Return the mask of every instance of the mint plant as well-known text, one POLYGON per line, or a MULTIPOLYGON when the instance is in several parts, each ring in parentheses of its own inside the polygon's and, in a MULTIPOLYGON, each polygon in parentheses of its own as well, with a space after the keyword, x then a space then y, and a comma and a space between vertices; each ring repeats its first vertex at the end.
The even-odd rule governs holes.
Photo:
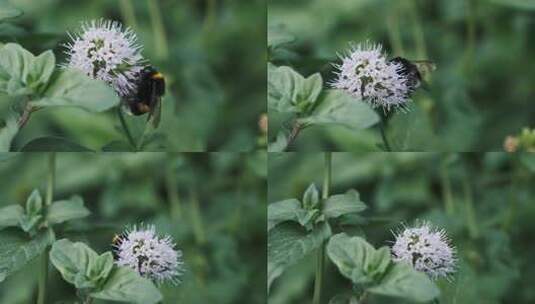
MULTIPOLYGON (((344 277, 350 281, 352 288, 345 293, 334 296, 329 303, 366 303, 368 299, 376 295, 387 296, 413 302, 424 303, 438 299, 440 292, 434 281, 438 276, 430 276, 420 271, 440 264, 446 253, 447 246, 439 243, 442 239, 443 232, 437 233, 438 239, 434 237, 434 230, 427 230, 429 238, 413 239, 411 233, 418 230, 407 230, 409 242, 402 242, 400 237, 394 249, 384 246, 377 248, 369 243, 361 233, 354 235, 360 228, 362 213, 366 208, 365 203, 361 201, 358 191, 352 189, 343 194, 330 194, 331 172, 331 154, 326 152, 324 179, 321 194, 313 184, 308 187, 301 200, 289 199, 268 204, 268 291, 275 280, 287 269, 311 254, 316 253, 316 263, 314 292, 311 298, 313 304, 326 303, 322 296, 323 276, 326 261, 330 261, 344 277), (443 254, 433 261, 433 253, 424 253, 428 245, 430 250, 441 249, 443 254), (402 253, 410 253, 412 258, 408 260, 402 253), (419 263, 414 265, 414 258, 419 263)), ((452 274, 455 260, 451 255, 447 265, 443 273, 452 274)))
MULTIPOLYGON (((55 228, 62 223, 77 220, 87 216, 91 213, 84 205, 83 199, 79 196, 74 196, 69 199, 54 201, 55 168, 56 154, 50 154, 46 195, 44 199, 37 188, 30 194, 25 204, 25 208, 19 205, 11 205, 0 209, 0 283, 41 255, 37 304, 46 304, 47 285, 49 262, 55 267, 65 281, 71 284, 76 288, 78 297, 85 303, 91 303, 93 299, 101 299, 140 304, 151 303, 157 303, 162 300, 162 295, 151 280, 142 276, 144 274, 124 264, 116 263, 112 252, 108 251, 99 255, 86 244, 79 242, 73 242, 65 238, 57 240, 55 228)), ((169 255, 168 249, 166 257, 170 260, 174 258, 174 263, 178 262, 178 256, 169 255)), ((173 273, 178 274, 176 268, 169 268, 173 273)))

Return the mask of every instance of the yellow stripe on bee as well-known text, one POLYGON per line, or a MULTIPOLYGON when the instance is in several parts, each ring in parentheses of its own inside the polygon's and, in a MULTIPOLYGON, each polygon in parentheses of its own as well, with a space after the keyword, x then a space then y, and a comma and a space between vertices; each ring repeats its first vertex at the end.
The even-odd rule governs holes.
POLYGON ((163 74, 162 74, 159 72, 158 72, 153 75, 152 76, 153 79, 162 79, 164 78, 163 74))

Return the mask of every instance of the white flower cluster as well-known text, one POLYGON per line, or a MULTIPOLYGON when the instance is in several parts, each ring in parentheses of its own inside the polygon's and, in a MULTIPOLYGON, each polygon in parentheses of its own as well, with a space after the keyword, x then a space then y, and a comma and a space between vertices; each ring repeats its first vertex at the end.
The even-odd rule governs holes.
POLYGON ((149 226, 139 229, 136 227, 123 233, 114 244, 114 252, 116 256, 116 265, 129 267, 135 270, 142 276, 150 279, 159 283, 166 281, 170 281, 175 284, 180 283, 180 277, 184 272, 184 263, 182 257, 182 251, 174 249, 175 245, 169 236, 161 238, 156 235, 155 226, 149 226))
POLYGON ((392 248, 392 252, 394 261, 403 261, 409 263, 415 269, 423 272, 433 279, 441 277, 448 277, 455 272, 457 260, 455 248, 450 245, 450 242, 444 230, 432 227, 429 223, 423 221, 419 226, 411 228, 406 228, 395 235, 395 242, 392 248))
POLYGON ((373 108, 380 107, 387 111, 393 108, 405 108, 408 102, 411 90, 406 77, 402 72, 403 67, 400 63, 388 61, 384 53, 380 44, 373 44, 366 42, 352 47, 348 53, 344 55, 338 55, 343 62, 340 64, 333 64, 337 71, 335 73, 337 77, 331 84, 333 88, 344 90, 351 95, 370 104, 373 108))
POLYGON ((82 24, 82 32, 79 34, 70 35, 72 42, 66 44, 68 59, 64 67, 79 69, 92 78, 105 81, 115 89, 119 95, 125 96, 132 92, 135 88, 136 79, 144 66, 144 60, 141 54, 141 46, 137 44, 137 38, 135 33, 129 28, 124 29, 120 22, 101 19, 82 24))

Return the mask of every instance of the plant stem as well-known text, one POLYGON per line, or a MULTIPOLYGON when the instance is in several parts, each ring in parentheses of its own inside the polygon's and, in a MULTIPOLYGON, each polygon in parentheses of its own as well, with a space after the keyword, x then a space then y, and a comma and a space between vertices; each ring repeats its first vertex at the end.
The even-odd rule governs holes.
POLYGON ((366 291, 364 291, 360 296, 358 300, 358 304, 362 304, 366 303, 368 296, 368 292, 366 291))
POLYGON ((195 239, 198 245, 204 245, 206 241, 206 238, 202 219, 200 211, 198 196, 196 191, 192 189, 191 194, 191 218, 195 239))
POLYGON ((210 33, 214 23, 216 15, 216 1, 214 0, 206 0, 206 10, 204 20, 204 25, 203 25, 205 33, 210 33))
POLYGON ((173 164, 174 163, 174 159, 170 154, 168 158, 169 163, 166 176, 166 185, 167 195, 171 205, 171 217, 175 220, 179 220, 182 216, 182 209, 178 193, 177 181, 176 179, 175 168, 173 164))
POLYGON ((476 0, 468 0, 468 10, 466 24, 466 39, 465 62, 465 67, 467 72, 470 73, 472 69, 474 57, 475 48, 476 30, 476 0))
POLYGON ((423 60, 427 59, 427 49, 425 43, 425 37, 423 29, 421 25, 421 20, 418 11, 418 6, 416 0, 411 0, 408 4, 408 13, 412 21, 413 25, 413 35, 416 47, 416 52, 417 60, 423 60))
POLYGON ((153 31, 156 55, 159 59, 167 59, 169 52, 166 33, 162 17, 158 3, 158 0, 147 0, 147 3, 153 31))
MULTIPOLYGON (((313 300, 312 304, 321 304, 321 291, 322 287, 325 257, 325 241, 318 249, 314 289, 313 300)), ((325 202, 329 195, 330 186, 332 178, 332 152, 325 152, 324 159, 324 174, 322 194, 322 203, 325 202)))
POLYGON ((399 5, 396 5, 387 18, 387 23, 389 39, 391 46, 392 44, 393 54, 403 57, 405 52, 404 51, 402 39, 401 34, 399 27, 399 5))
POLYGON ((298 122, 295 122, 290 133, 288 137, 286 146, 284 150, 285 151, 287 151, 291 146, 301 131, 303 127, 303 125, 298 122))
POLYGON ((117 110, 118 116, 123 130, 128 140, 128 141, 132 147, 132 148, 136 148, 137 146, 133 137, 126 123, 124 116, 120 107, 118 107, 117 110))
POLYGON ((387 138, 385 130, 386 126, 386 119, 383 114, 382 116, 381 114, 381 121, 379 124, 379 128, 382 140, 386 151, 391 152, 392 150, 387 138))
POLYGON ((120 8, 121 14, 127 25, 134 29, 137 28, 137 20, 135 15, 135 11, 133 6, 131 0, 120 0, 120 8))
POLYGON ((466 218, 468 230, 471 238, 477 238, 479 234, 477 222, 475 214, 475 210, 473 204, 473 195, 471 186, 469 180, 468 174, 465 174, 463 181, 463 185, 465 208, 466 218))
POLYGON ((448 169, 446 163, 441 164, 440 173, 442 190, 442 194, 444 203, 444 207, 447 214, 451 216, 455 213, 455 208, 454 204, 452 191, 451 186, 451 182, 450 182, 448 169))
MULTIPOLYGON (((49 251, 47 247, 43 253, 40 272, 38 280, 38 291, 37 304, 45 304, 46 300, 46 290, 48 274, 49 255, 49 251)), ((47 187, 46 191, 45 204, 46 208, 50 207, 52 203, 55 181, 56 154, 53 152, 49 154, 48 161, 48 168, 47 187)))
POLYGON ((149 121, 146 121, 143 131, 140 137, 136 146, 136 151, 140 151, 142 150, 145 139, 146 134, 150 123, 149 121))

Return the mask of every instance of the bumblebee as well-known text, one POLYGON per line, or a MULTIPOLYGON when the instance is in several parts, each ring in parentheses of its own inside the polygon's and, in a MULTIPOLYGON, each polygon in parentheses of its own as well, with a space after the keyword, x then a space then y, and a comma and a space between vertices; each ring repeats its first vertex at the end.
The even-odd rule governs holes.
POLYGON ((127 234, 123 232, 123 233, 115 235, 112 240, 112 246, 111 244, 112 249, 112 253, 115 260, 119 259, 118 258, 118 254, 117 253, 118 249, 127 237, 127 234))
POLYGON ((392 63, 396 63, 401 65, 401 69, 399 73, 407 78, 407 85, 409 88, 409 96, 424 83, 425 78, 428 77, 430 72, 436 70, 436 66, 433 62, 425 60, 411 61, 407 59, 400 57, 396 57, 389 60, 392 63))
POLYGON ((141 71, 136 84, 136 88, 132 94, 123 97, 123 101, 133 115, 141 115, 149 113, 148 120, 151 120, 156 128, 159 123, 161 111, 161 99, 165 92, 165 80, 162 74, 153 67, 151 66, 147 66, 141 71))

